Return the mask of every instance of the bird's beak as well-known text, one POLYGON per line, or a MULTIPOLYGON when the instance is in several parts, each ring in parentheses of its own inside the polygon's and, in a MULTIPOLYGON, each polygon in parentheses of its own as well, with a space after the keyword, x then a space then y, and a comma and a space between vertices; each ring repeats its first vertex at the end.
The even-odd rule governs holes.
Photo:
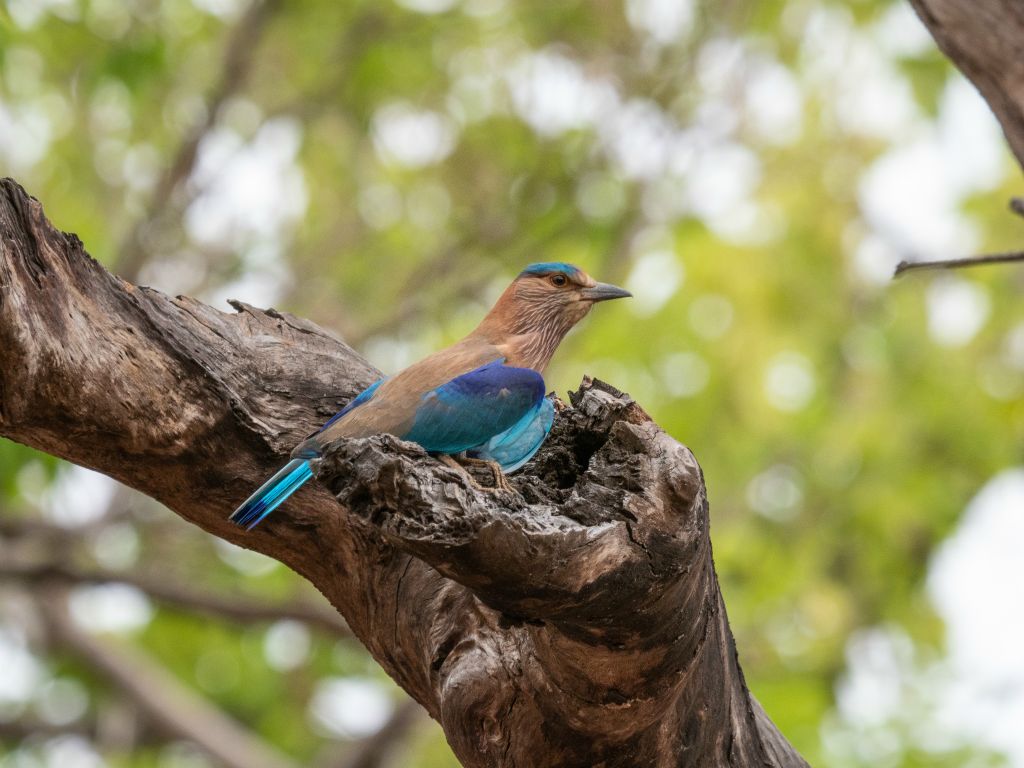
POLYGON ((605 283, 598 283, 593 286, 585 288, 581 291, 581 295, 585 299, 593 302, 597 302, 633 296, 629 291, 614 285, 605 283))

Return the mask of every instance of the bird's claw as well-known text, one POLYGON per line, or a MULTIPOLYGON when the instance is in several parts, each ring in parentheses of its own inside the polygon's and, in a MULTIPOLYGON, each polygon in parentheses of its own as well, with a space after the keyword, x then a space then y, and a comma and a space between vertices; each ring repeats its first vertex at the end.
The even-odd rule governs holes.
POLYGON ((448 454, 442 454, 437 457, 443 463, 463 474, 476 489, 493 494, 501 492, 514 492, 515 490, 497 462, 465 456, 457 458, 448 454), (494 482, 494 486, 482 486, 467 469, 466 466, 485 466, 491 471, 494 482))

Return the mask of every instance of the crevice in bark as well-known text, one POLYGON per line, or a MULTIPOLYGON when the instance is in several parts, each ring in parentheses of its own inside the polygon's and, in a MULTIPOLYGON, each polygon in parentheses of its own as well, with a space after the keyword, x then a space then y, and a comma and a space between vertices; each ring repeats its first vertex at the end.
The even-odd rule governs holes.
POLYGON ((560 412, 551 437, 534 461, 513 478, 515 493, 485 493, 414 445, 385 435, 333 444, 315 467, 320 483, 309 484, 256 530, 247 534, 225 520, 236 504, 286 459, 290 448, 381 374, 346 345, 306 320, 237 303, 234 314, 117 280, 86 255, 77 239, 52 229, 37 202, 11 180, 3 180, 0 194, 0 434, 113 476, 166 504, 182 518, 230 541, 279 559, 316 585, 387 672, 440 722, 456 754, 466 766, 804 766, 804 762, 762 712, 743 681, 713 568, 703 476, 691 452, 655 425, 639 405, 611 386, 587 379, 560 412))

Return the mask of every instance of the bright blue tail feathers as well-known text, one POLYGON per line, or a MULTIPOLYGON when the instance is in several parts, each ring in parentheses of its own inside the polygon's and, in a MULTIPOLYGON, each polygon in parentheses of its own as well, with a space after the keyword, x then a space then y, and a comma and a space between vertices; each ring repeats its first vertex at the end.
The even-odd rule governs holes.
POLYGON ((231 521, 250 530, 258 524, 313 476, 309 460, 298 458, 290 461, 280 470, 268 480, 230 516, 231 521))

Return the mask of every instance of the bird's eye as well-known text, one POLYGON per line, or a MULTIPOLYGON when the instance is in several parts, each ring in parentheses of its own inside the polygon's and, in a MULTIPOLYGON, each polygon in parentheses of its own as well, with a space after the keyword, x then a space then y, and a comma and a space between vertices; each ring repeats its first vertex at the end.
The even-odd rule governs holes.
POLYGON ((560 274, 557 274, 550 277, 551 283, 557 287, 563 287, 567 284, 568 280, 565 276, 560 274))

